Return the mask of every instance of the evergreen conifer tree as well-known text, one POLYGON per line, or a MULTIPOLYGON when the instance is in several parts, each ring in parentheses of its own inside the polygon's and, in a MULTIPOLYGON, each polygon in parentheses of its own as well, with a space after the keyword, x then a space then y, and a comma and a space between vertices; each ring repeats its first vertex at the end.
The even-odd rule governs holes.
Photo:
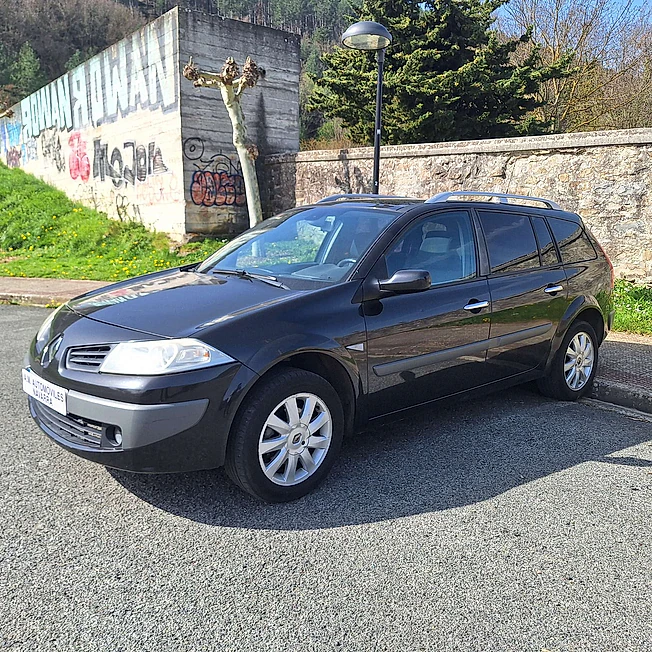
MULTIPOLYGON (((395 144, 498 137, 543 133, 550 130, 550 125, 535 118, 531 113, 540 104, 534 96, 543 81, 569 75, 570 58, 564 58, 552 67, 542 65, 537 47, 520 65, 511 61, 519 43, 529 41, 528 32, 519 39, 507 39, 491 28, 495 20, 492 14, 507 0, 364 0, 358 19, 378 21, 388 28, 394 41, 386 51, 383 110, 383 143, 395 144)), ((373 142, 376 77, 377 68, 374 54, 337 47, 322 57, 326 67, 323 77, 315 80, 316 85, 310 107, 330 118, 340 117, 355 143, 365 144, 373 142)))
POLYGON ((24 43, 21 47, 16 61, 12 64, 10 78, 16 94, 19 98, 26 97, 43 86, 47 80, 41 68, 40 62, 35 52, 29 43, 24 43))

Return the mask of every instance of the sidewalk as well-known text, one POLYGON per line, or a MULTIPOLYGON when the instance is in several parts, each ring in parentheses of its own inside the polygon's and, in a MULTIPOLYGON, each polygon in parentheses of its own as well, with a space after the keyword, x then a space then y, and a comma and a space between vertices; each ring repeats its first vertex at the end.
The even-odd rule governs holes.
POLYGON ((107 285, 106 282, 62 279, 36 278, 0 277, 0 301, 41 306, 49 306, 61 304, 76 296, 107 285))
POLYGON ((600 348, 598 373, 592 392, 593 398, 646 412, 652 413, 652 337, 616 332, 612 332, 600 348))
MULTIPOLYGON (((593 398, 618 405, 652 413, 652 337, 612 332, 600 349, 600 359, 598 373, 592 393, 593 398)), ((42 279, 7 277, 0 277, 0 301, 41 306, 49 306, 62 303, 78 295, 108 285, 103 282, 59 279, 42 279)))

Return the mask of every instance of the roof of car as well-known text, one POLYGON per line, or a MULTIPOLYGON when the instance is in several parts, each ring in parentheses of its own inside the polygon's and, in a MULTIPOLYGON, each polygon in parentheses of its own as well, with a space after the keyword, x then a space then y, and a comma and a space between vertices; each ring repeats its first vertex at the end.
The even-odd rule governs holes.
POLYGON ((319 200, 316 204, 338 204, 354 202, 372 207, 393 210, 399 212, 420 204, 453 204, 458 205, 471 203, 479 207, 518 210, 523 208, 548 211, 566 219, 579 220, 579 215, 562 209, 555 201, 532 196, 516 195, 479 191, 460 191, 441 193, 427 200, 390 195, 364 194, 338 194, 329 196, 319 200))

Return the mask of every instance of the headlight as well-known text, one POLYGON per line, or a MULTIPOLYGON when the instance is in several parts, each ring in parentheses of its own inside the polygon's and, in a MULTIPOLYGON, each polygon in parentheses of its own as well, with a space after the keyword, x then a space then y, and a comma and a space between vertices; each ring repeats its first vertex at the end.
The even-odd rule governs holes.
POLYGON ((99 370, 102 373, 129 375, 157 375, 174 373, 219 365, 235 361, 231 357, 203 342, 190 338, 155 341, 136 341, 119 343, 112 349, 104 360, 99 370))
POLYGON ((65 304, 64 304, 49 314, 39 329, 36 336, 37 344, 37 349, 39 352, 47 342, 47 340, 52 322, 53 322, 57 314, 64 308, 65 304))

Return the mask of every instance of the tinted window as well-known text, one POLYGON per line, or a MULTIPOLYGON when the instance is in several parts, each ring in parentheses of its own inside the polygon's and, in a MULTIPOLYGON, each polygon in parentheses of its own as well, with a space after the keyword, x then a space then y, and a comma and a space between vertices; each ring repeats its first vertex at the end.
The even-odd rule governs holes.
POLYGON ((486 240, 492 273, 502 273, 540 267, 537 244, 529 217, 517 214, 485 211, 480 211, 479 214, 486 240))
POLYGON ((237 237, 213 255, 197 269, 201 272, 210 272, 214 270, 244 270, 277 277, 290 287, 299 289, 335 283, 345 278, 352 268, 385 228, 396 218, 396 212, 342 204, 334 206, 328 205, 294 209, 276 217, 268 219, 237 237))
POLYGON ((531 217, 535 230, 539 246, 541 258, 541 264, 545 266, 557 264, 559 262, 557 252, 548 228, 544 219, 536 217, 531 217))
POLYGON ((597 255, 592 245, 580 224, 557 218, 548 218, 549 223, 559 247, 562 257, 562 261, 566 264, 571 264, 583 261, 595 259, 597 255))
POLYGON ((471 278, 476 275, 476 256, 470 216, 466 211, 452 211, 444 213, 439 213, 419 221, 400 236, 384 256, 389 276, 402 269, 423 269, 430 273, 433 285, 471 278))

